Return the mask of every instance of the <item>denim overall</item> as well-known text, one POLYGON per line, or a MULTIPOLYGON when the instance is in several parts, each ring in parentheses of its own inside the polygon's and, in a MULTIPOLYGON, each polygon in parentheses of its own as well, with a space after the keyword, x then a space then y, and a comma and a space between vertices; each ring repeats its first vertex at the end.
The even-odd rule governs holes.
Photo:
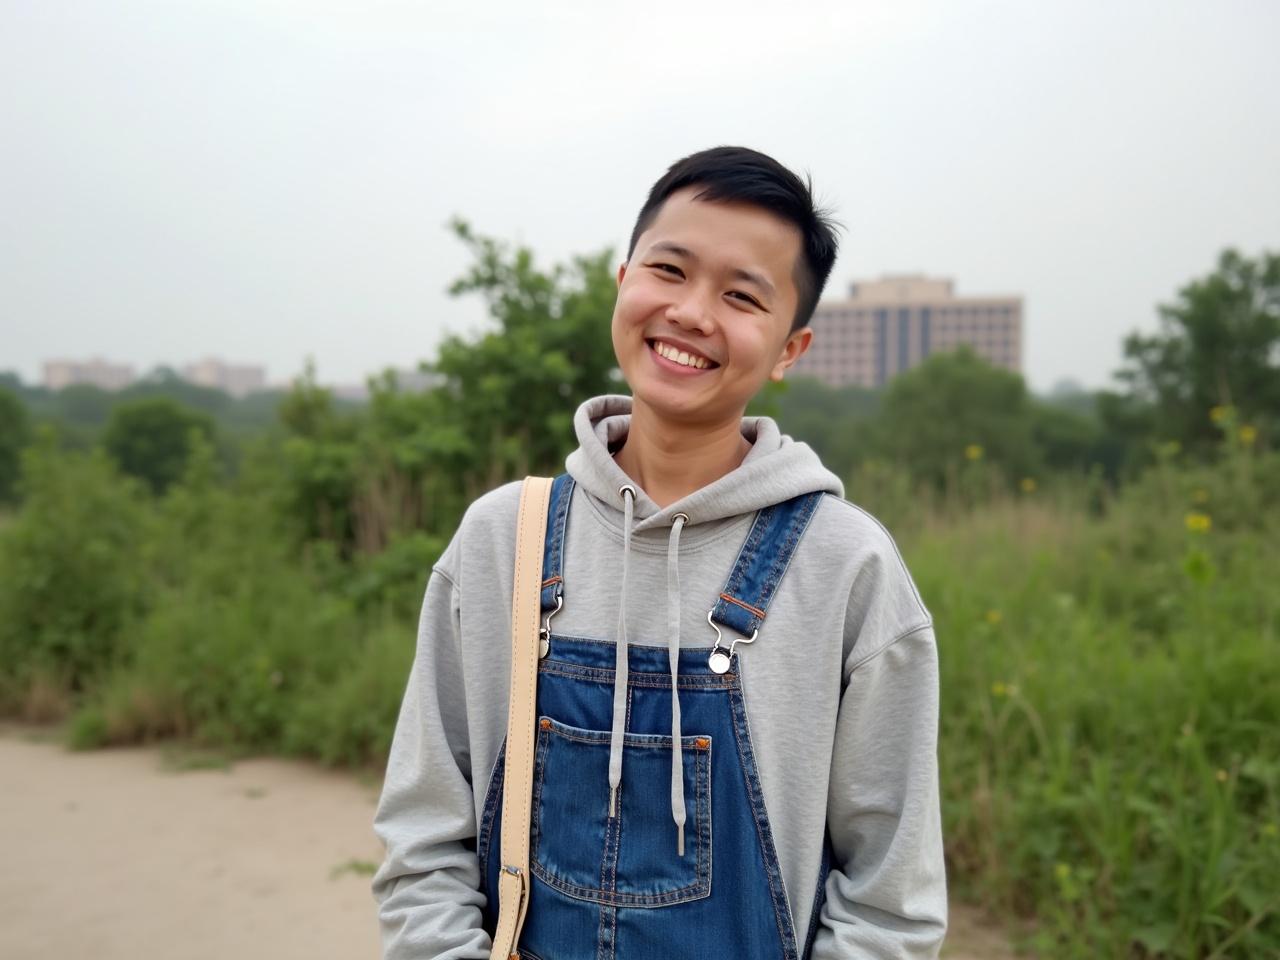
MULTIPOLYGON (((736 645, 754 640, 794 550, 822 495, 817 492, 759 511, 709 619, 718 637, 725 626, 741 636, 701 649, 679 648, 676 679, 681 734, 677 748, 672 735, 672 654, 667 647, 628 645, 624 731, 621 749, 623 775, 611 817, 610 762, 617 652, 612 641, 557 635, 546 629, 538 676, 534 780, 530 847, 531 893, 518 953, 529 960, 635 960, 679 958, 754 960, 800 960, 808 956, 817 926, 829 860, 826 843, 807 932, 794 929, 754 758, 736 645), (671 812, 683 784, 680 851, 671 812)), ((489 931, 496 925, 504 742, 486 794, 477 841, 489 931)), ((564 602, 563 546, 574 481, 565 474, 554 481, 545 542, 542 607, 547 616, 564 602)))

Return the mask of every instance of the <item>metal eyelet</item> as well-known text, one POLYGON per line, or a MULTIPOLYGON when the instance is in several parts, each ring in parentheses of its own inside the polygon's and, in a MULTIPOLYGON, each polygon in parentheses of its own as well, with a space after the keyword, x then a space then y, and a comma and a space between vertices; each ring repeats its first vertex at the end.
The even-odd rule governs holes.
POLYGON ((625 499, 625 495, 629 491, 633 500, 637 498, 637 492, 635 487, 629 484, 624 484, 619 489, 619 496, 625 499))
POLYGON ((683 512, 680 512, 675 514, 672 518, 673 525, 676 520, 683 518, 684 524, 690 523, 690 518, 688 514, 683 512))

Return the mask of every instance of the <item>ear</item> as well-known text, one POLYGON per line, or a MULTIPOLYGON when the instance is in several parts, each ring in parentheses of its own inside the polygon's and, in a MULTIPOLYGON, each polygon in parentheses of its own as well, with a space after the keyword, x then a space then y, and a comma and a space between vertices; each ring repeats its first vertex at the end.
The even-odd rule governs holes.
POLYGON ((783 380, 785 370, 794 364, 808 349, 812 341, 813 333, 811 328, 806 326, 791 333, 783 347, 778 359, 770 373, 769 379, 776 382, 783 380))
POLYGON ((626 261, 623 261, 618 268, 616 276, 616 284, 620 287, 626 274, 626 270, 628 265, 626 261))

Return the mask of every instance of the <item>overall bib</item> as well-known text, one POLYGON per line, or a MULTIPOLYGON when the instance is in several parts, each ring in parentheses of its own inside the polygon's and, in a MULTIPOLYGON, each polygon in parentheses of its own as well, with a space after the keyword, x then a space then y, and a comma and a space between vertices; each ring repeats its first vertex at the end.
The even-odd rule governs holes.
MULTIPOLYGON (((719 960, 802 960, 808 956, 818 921, 830 854, 825 842, 821 871, 805 894, 814 900, 807 930, 796 931, 778 862, 753 751, 736 645, 753 641, 791 556, 822 495, 818 492, 769 507, 758 513, 710 617, 718 637, 723 625, 741 637, 698 649, 666 647, 627 645, 620 784, 611 797, 610 768, 618 652, 613 641, 558 635, 546 628, 539 667, 530 856, 530 901, 518 953, 529 960, 719 960), (679 698, 673 737, 672 673, 679 698)), ((505 743, 490 778, 477 839, 489 931, 496 925, 505 743)), ((545 543, 542 606, 548 618, 564 603, 563 551, 573 480, 562 474, 553 485, 545 543)))

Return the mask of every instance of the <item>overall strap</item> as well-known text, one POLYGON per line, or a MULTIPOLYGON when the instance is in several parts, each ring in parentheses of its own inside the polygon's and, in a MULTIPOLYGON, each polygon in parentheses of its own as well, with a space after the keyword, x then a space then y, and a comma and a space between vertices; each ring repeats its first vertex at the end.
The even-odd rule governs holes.
POLYGON ((555 611, 563 603, 563 566, 564 544, 569 507, 576 481, 565 472, 553 479, 544 542, 540 604, 542 611, 555 611))
POLYGON ((765 620, 770 603, 788 567, 795 549, 823 496, 821 491, 798 496, 763 509, 758 512, 724 587, 709 616, 711 621, 734 630, 745 638, 752 639, 765 620))

